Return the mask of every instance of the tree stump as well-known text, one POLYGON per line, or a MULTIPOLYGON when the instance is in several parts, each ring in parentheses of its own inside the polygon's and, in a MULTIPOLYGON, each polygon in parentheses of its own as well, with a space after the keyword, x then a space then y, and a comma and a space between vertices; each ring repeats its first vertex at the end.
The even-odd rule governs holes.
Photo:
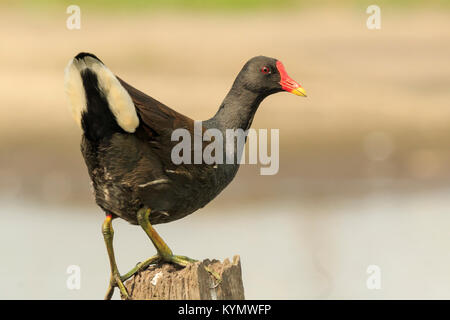
POLYGON ((227 258, 223 263, 218 260, 214 260, 210 261, 209 259, 191 264, 183 268, 167 263, 151 265, 124 283, 131 299, 136 300, 235 300, 244 299, 244 292, 240 260, 240 256, 235 255, 232 262, 227 258), (222 281, 218 281, 205 267, 212 271, 220 277, 222 281))

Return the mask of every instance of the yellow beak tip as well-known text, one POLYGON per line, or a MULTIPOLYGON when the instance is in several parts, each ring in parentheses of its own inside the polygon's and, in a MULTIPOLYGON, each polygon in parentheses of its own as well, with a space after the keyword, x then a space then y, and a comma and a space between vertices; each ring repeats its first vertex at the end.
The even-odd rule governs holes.
POLYGON ((307 97, 306 91, 301 87, 299 87, 295 89, 290 92, 292 93, 299 96, 307 97))

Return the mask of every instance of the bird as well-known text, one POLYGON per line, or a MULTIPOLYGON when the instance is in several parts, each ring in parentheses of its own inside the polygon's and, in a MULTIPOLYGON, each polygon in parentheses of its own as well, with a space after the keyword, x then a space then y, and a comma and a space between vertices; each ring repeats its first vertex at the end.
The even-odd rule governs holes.
MULTIPOLYGON (((228 129, 249 129, 260 103, 268 96, 283 91, 306 97, 305 89, 288 75, 282 62, 276 59, 264 56, 253 57, 245 63, 214 116, 204 121, 198 122, 178 112, 135 88, 114 74, 98 57, 91 53, 81 52, 71 59, 65 69, 64 80, 65 91, 73 117, 82 130, 81 150, 92 185, 96 203, 106 215, 102 227, 102 232, 109 259, 111 275, 105 299, 111 299, 117 286, 123 299, 130 297, 123 283, 148 265, 158 262, 167 262, 183 267, 197 260, 175 254, 152 226, 178 220, 203 207, 211 201, 234 179, 239 167, 239 161, 208 163, 179 163, 173 160, 173 151, 179 141, 173 139, 173 134, 178 130, 194 135, 199 122, 200 134, 212 129, 224 134, 228 129), (126 274, 121 275, 117 267, 113 245, 114 232, 111 221, 120 218, 143 229, 155 247, 157 254, 138 264, 126 274)), ((183 156, 196 155, 194 143, 191 151, 183 151, 183 156)), ((200 152, 207 143, 202 141, 200 152)))

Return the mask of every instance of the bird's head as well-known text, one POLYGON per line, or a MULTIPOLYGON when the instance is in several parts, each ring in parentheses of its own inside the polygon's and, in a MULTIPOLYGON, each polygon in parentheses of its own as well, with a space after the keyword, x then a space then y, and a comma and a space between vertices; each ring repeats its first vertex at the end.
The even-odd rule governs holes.
POLYGON ((249 60, 244 66, 238 76, 237 83, 243 86, 250 91, 267 95, 283 91, 287 91, 296 95, 306 97, 306 93, 303 87, 298 83, 288 76, 284 66, 279 60, 263 56, 258 56, 249 60))

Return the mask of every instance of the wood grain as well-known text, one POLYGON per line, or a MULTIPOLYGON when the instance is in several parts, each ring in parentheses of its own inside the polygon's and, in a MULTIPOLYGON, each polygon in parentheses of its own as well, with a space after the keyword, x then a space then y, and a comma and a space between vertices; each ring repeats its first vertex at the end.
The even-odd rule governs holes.
POLYGON ((245 299, 241 268, 240 257, 236 255, 232 261, 225 259, 222 263, 218 260, 205 260, 191 264, 184 268, 178 267, 168 263, 152 265, 145 270, 139 273, 125 283, 126 287, 131 299, 136 300, 236 300, 245 299), (221 278, 220 282, 209 272, 204 268, 206 267, 218 274, 221 278))

